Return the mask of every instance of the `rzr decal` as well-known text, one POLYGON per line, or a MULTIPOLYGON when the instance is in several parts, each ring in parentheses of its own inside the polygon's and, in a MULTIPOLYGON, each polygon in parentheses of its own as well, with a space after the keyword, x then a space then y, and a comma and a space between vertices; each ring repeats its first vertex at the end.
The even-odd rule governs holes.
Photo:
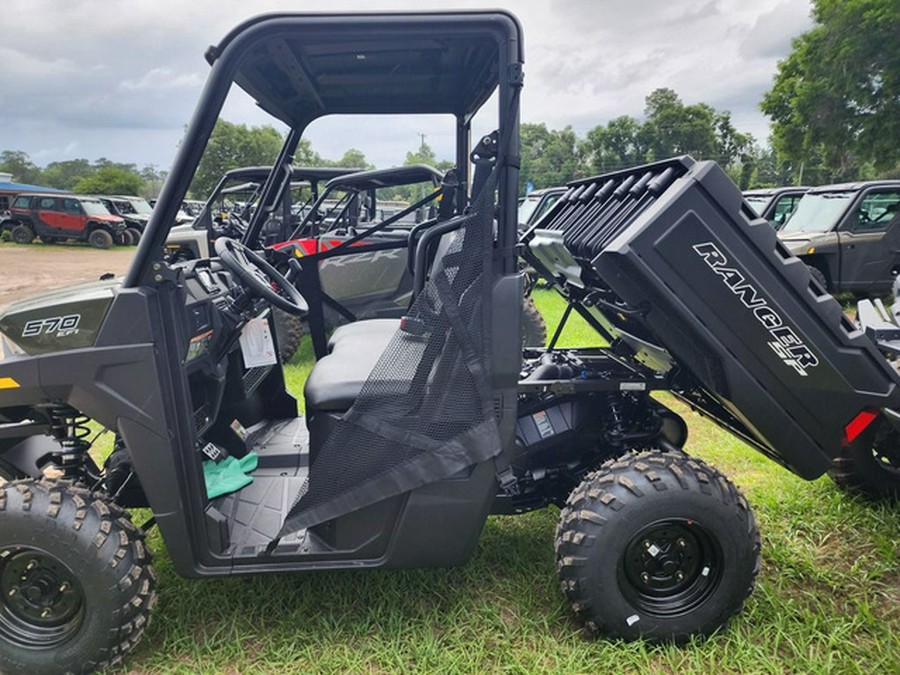
POLYGON ((727 258, 712 241, 693 245, 695 251, 731 291, 765 328, 773 339, 767 343, 783 362, 794 369, 800 376, 808 376, 807 369, 817 366, 819 362, 818 358, 781 316, 769 303, 759 290, 750 283, 742 272, 730 265, 727 258))
POLYGON ((396 249, 384 249, 372 251, 362 252, 358 254, 351 254, 329 258, 320 263, 320 268, 333 267, 341 267, 363 263, 367 264, 374 263, 380 260, 395 260, 405 255, 404 250, 398 248, 396 249))
POLYGON ((49 317, 44 319, 40 319, 29 321, 25 324, 22 333, 22 337, 34 337, 42 334, 53 335, 56 337, 64 337, 76 334, 81 318, 81 314, 72 314, 72 315, 49 317))

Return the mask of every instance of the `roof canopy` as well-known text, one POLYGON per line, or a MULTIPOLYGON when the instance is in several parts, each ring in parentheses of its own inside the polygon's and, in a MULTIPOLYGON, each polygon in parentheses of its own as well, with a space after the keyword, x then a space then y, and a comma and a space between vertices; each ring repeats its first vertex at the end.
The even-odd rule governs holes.
MULTIPOLYGON (((292 171, 292 181, 327 181, 348 173, 362 171, 358 168, 332 167, 301 167, 293 166, 292 171)), ((272 171, 272 166, 259 166, 257 167, 244 167, 226 171, 225 178, 252 181, 264 181, 272 171)))
POLYGON ((444 175, 435 168, 424 165, 411 165, 395 168, 365 171, 349 174, 333 179, 327 183, 326 189, 331 190, 338 188, 350 189, 360 191, 425 182, 430 182, 434 185, 439 185, 444 175))
POLYGON ((499 83, 500 47, 511 41, 520 49, 520 29, 513 16, 501 12, 447 13, 407 15, 264 15, 240 25, 206 55, 211 64, 230 47, 245 51, 234 80, 268 112, 292 127, 303 128, 314 119, 327 114, 380 113, 401 114, 443 113, 465 117, 475 114, 499 83))

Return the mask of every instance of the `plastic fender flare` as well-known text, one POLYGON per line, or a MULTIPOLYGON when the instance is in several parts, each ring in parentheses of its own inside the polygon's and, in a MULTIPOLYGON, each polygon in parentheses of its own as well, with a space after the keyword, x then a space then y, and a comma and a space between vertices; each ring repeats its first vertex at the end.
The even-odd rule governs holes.
POLYGON ((57 441, 48 435, 36 435, 20 439, 12 439, 10 445, 4 449, 0 449, 0 463, 10 467, 34 478, 39 478, 43 476, 42 466, 45 462, 47 455, 61 452, 61 447, 57 441))

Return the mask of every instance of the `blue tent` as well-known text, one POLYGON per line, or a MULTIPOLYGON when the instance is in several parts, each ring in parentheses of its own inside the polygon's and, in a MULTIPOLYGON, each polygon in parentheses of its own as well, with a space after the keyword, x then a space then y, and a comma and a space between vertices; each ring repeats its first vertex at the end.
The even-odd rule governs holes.
POLYGON ((63 192, 68 192, 64 190, 33 185, 10 182, 0 182, 0 192, 10 193, 31 192, 46 192, 50 193, 63 192))

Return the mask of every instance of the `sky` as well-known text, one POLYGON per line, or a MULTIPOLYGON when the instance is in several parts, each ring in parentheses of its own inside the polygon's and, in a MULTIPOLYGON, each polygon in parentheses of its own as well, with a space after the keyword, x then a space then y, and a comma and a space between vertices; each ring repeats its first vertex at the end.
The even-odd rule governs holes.
MULTIPOLYGON (((168 170, 209 71, 202 53, 238 23, 253 15, 271 11, 410 10, 500 7, 513 11, 522 22, 525 38, 525 86, 522 102, 522 122, 544 122, 552 129, 570 125, 579 135, 620 115, 642 117, 645 96, 658 87, 672 87, 687 104, 702 102, 730 112, 736 128, 766 142, 769 122, 757 107, 762 96, 771 86, 778 60, 788 55, 792 39, 811 27, 809 0, 440 0, 330 0, 325 2, 264 0, 2 0, 0 14, 0 150, 23 150, 39 167, 55 161, 99 158, 168 170)), ((396 120, 335 118, 316 121, 306 134, 316 151, 328 158, 338 158, 349 146, 361 149, 371 163, 381 167, 402 164, 407 151, 417 149, 422 133, 441 159, 452 157, 452 126, 417 117, 396 120)), ((261 124, 269 121, 247 100, 231 100, 224 116, 234 123, 261 124)))

